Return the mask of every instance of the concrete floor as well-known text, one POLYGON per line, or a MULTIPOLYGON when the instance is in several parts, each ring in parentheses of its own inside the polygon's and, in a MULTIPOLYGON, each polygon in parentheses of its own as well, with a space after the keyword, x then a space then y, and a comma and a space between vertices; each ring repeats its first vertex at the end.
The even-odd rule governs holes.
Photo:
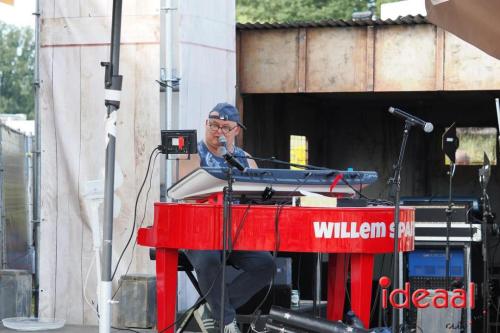
MULTIPOLYGON (((47 330, 35 331, 38 333, 95 333, 99 332, 98 326, 84 326, 70 325, 66 325, 60 329, 52 330, 47 330)), ((0 333, 8 333, 21 332, 19 331, 13 330, 0 325, 0 333)), ((132 333, 132 331, 111 329, 111 333, 128 333, 126 332, 132 333)), ((157 330, 151 330, 137 329, 136 331, 142 333, 155 333, 157 330)), ((191 332, 185 331, 185 333, 197 333, 195 332, 191 332)))

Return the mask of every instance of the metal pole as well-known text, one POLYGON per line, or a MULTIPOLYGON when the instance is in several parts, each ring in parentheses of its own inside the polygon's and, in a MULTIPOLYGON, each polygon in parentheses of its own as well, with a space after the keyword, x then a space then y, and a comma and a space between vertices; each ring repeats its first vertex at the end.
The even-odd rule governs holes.
MULTIPOLYGON (((400 264, 399 251, 399 233, 400 211, 400 191, 401 177, 400 177, 406 144, 412 124, 408 119, 405 123, 404 133, 398 161, 394 168, 394 175, 389 181, 393 186, 391 191, 391 195, 394 195, 395 199, 394 228, 394 250, 393 257, 394 255, 393 278, 394 288, 399 288, 401 287, 399 275, 400 264)), ((399 310, 393 308, 392 317, 392 332, 399 332, 399 310)))
POLYGON ((482 287, 483 305, 483 310, 482 308, 483 316, 482 320, 483 330, 481 330, 485 333, 490 333, 490 322, 489 315, 490 317, 489 304, 490 300, 489 291, 489 280, 488 255, 488 244, 487 240, 488 234, 487 230, 488 226, 488 218, 489 208, 486 201, 487 199, 486 185, 485 184, 482 190, 483 200, 483 215, 481 228, 482 238, 482 245, 483 267, 483 283, 482 287))
POLYGON ((32 227, 34 246, 35 250, 34 263, 35 272, 34 277, 34 316, 37 317, 39 312, 39 281, 40 267, 39 263, 40 259, 39 253, 40 235, 40 212, 41 168, 41 139, 40 106, 39 107, 40 91, 39 62, 40 40, 40 0, 36 0, 36 6, 34 14, 35 16, 35 49, 34 80, 33 84, 34 88, 35 138, 35 146, 33 150, 34 163, 33 168, 34 172, 33 179, 34 183, 33 190, 33 204, 32 227))
POLYGON ((223 206, 223 247, 222 258, 221 265, 222 263, 221 286, 221 296, 220 303, 221 301, 220 312, 220 333, 224 333, 224 322, 226 283, 225 267, 227 259, 228 249, 230 253, 232 250, 231 234, 232 212, 232 185, 233 179, 232 170, 232 166, 228 166, 228 186, 224 187, 223 206))
MULTIPOLYGON (((174 11, 177 10, 175 0, 161 0, 160 23, 160 79, 160 130, 170 130, 174 128, 173 123, 173 114, 174 104, 173 97, 174 73, 174 42, 173 44, 174 36, 173 28, 174 16, 174 11)), ((172 172, 175 161, 162 159, 160 163, 160 201, 168 201, 166 194, 167 189, 172 185, 174 176, 172 172)), ((179 169, 177 164, 176 169, 179 169)))
POLYGON ((322 254, 320 253, 316 253, 316 264, 314 282, 313 308, 313 315, 317 317, 321 317, 321 277, 322 254))
POLYGON ((453 210, 452 193, 452 181, 455 169, 455 165, 453 161, 450 162, 449 177, 449 189, 448 206, 446 210, 447 221, 446 228, 446 246, 445 250, 446 266, 445 274, 446 278, 446 290, 450 290, 450 259, 451 261, 450 254, 450 243, 449 238, 450 236, 451 222, 453 210))
POLYGON ((111 326, 112 274, 112 244, 113 222, 113 209, 114 187, 116 132, 116 128, 117 112, 120 106, 120 98, 122 83, 122 78, 119 74, 120 39, 121 29, 122 0, 113 0, 112 26, 110 54, 110 63, 101 63, 105 68, 105 104, 107 108, 107 117, 105 126, 106 134, 105 186, 104 189, 104 216, 103 233, 102 266, 100 311, 99 330, 100 333, 109 333, 111 326))

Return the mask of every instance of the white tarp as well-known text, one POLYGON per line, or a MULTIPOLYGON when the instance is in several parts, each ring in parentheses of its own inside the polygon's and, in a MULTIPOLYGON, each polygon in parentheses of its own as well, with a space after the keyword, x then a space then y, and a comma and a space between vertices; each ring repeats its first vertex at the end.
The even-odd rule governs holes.
MULTIPOLYGON (((179 47, 180 71, 179 113, 174 115, 175 125, 180 129, 198 129, 198 141, 204 138, 204 122, 210 110, 219 102, 235 103, 236 73, 236 55, 235 4, 234 0, 213 0, 209 1, 191 0, 179 0, 179 29, 177 38, 179 47)), ((178 310, 182 311, 194 303, 199 296, 183 273, 179 273, 178 288, 178 310)))
MULTIPOLYGON (((40 316, 63 318, 70 324, 96 324, 96 317, 84 300, 85 279, 94 257, 92 244, 90 203, 85 196, 86 182, 103 178, 105 150, 104 121, 106 114, 104 103, 104 72, 99 62, 109 60, 109 46, 111 27, 112 0, 81 0, 77 3, 60 0, 44 0, 42 6, 40 69, 41 83, 40 96, 42 161, 41 190, 40 297, 40 316)), ((114 266, 131 232, 136 194, 144 177, 150 151, 160 143, 160 127, 159 88, 155 80, 159 79, 160 22, 159 17, 160 1, 142 1, 132 0, 123 2, 122 36, 120 74, 124 76, 121 107, 118 112, 116 164, 123 182, 117 182, 113 243, 113 256, 114 266)), ((178 128, 196 128, 200 130, 209 108, 221 101, 235 102, 235 55, 234 0, 202 1, 181 1, 179 8, 179 65, 178 73, 181 78, 178 114, 174 115, 178 128)), ((148 201, 144 203, 144 192, 138 207, 138 224, 146 207, 145 225, 152 224, 153 202, 159 199, 158 160, 148 201)), ((136 246, 134 258, 128 273, 154 273, 154 263, 150 262, 147 249, 136 246)), ((89 277, 85 294, 95 306, 96 277, 94 265, 89 277)), ((113 285, 115 290, 119 275, 124 274, 131 259, 131 248, 128 248, 113 285)))

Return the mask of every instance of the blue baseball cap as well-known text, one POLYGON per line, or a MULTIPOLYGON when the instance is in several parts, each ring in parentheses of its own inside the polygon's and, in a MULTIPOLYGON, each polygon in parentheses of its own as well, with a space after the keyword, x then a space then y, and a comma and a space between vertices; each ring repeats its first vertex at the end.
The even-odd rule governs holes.
POLYGON ((240 119, 240 115, 238 109, 234 106, 228 103, 219 103, 210 111, 208 118, 211 119, 217 119, 236 122, 239 126, 246 130, 246 127, 241 123, 240 119), (213 111, 218 113, 218 115, 210 115, 213 111))

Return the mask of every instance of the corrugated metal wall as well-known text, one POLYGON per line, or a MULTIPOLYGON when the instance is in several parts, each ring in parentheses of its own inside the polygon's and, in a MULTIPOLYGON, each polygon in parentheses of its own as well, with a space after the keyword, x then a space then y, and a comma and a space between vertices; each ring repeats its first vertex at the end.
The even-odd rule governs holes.
POLYGON ((2 259, 2 268, 27 270, 33 273, 33 243, 31 225, 31 174, 30 164, 31 138, 6 126, 1 123, 0 128, 0 205, 1 225, 3 249, 1 257, 2 259))

